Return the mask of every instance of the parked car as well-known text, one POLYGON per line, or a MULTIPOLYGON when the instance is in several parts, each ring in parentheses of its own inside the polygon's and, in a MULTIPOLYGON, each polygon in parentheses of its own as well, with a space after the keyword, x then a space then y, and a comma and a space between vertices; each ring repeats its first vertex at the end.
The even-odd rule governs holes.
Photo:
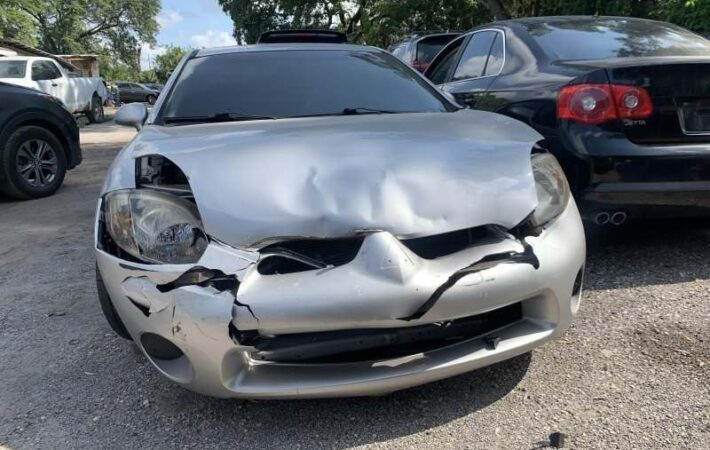
POLYGON ((73 116, 59 99, 37 90, 0 82, 0 152, 0 193, 20 199, 38 198, 50 195, 56 192, 63 182, 66 172, 80 164, 82 156, 79 144, 79 129, 73 116))
POLYGON ((124 82, 120 81, 115 83, 117 84, 119 101, 122 103, 143 102, 153 105, 156 101, 160 93, 158 89, 151 88, 141 83, 131 82, 124 82))
POLYGON ((83 77, 67 70, 51 58, 14 56, 0 58, 0 82, 23 86, 39 90, 59 99, 69 111, 75 114, 86 114, 90 122, 95 123, 102 122, 104 118, 103 104, 108 94, 101 78, 97 77, 83 77))
POLYGON ((149 116, 145 104, 124 105, 116 114, 115 122, 141 129, 111 165, 97 212, 96 250, 99 299, 107 319, 117 333, 134 341, 158 370, 184 387, 219 397, 283 398, 370 395, 384 393, 448 377, 519 355, 565 332, 579 309, 585 252, 584 231, 563 173, 554 157, 535 144, 543 137, 526 125, 507 116, 458 108, 415 71, 384 50, 359 45, 291 43, 195 50, 181 63, 149 116))
POLYGON ((257 44, 266 44, 305 43, 328 43, 335 44, 348 42, 346 33, 332 30, 292 29, 290 30, 273 30, 264 32, 259 36, 257 44))
POLYGON ((425 75, 461 104, 473 108, 498 112, 520 120, 533 127, 545 137, 542 144, 560 159, 584 216, 598 224, 621 224, 629 217, 710 215, 710 47, 710 41, 677 26, 661 22, 633 18, 572 16, 519 19, 492 23, 470 31, 450 43, 431 64, 425 75))
POLYGON ((163 84, 155 83, 142 83, 142 84, 150 89, 157 90, 155 91, 161 92, 164 86, 163 84))
POLYGON ((462 33, 458 32, 418 32, 412 34, 402 41, 392 45, 387 49, 394 55, 407 64, 422 72, 426 69, 431 61, 439 52, 444 47, 462 33))

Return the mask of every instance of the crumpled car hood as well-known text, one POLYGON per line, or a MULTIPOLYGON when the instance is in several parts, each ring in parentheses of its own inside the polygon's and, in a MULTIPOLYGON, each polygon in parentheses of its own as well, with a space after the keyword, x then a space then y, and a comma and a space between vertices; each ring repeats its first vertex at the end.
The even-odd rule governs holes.
POLYGON ((103 192, 134 186, 134 158, 152 154, 164 155, 178 165, 187 175, 207 233, 228 244, 239 247, 255 248, 266 242, 288 237, 328 238, 349 236, 371 230, 387 231, 401 238, 425 236, 494 223, 509 228, 521 222, 538 205, 530 161, 531 148, 543 137, 525 124, 501 115, 469 110, 454 113, 431 113, 326 117, 165 127, 147 125, 124 150, 112 167, 103 192))

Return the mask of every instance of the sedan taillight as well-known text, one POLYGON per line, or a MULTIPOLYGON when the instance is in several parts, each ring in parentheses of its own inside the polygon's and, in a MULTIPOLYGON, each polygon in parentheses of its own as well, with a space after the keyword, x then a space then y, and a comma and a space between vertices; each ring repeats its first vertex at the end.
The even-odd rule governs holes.
POLYGON ((563 87, 558 96, 557 114, 559 119, 567 119, 582 123, 595 125, 616 119, 643 119, 649 117, 653 111, 653 106, 650 95, 643 87, 627 85, 605 84, 578 84, 563 87))
POLYGON ((430 63, 423 61, 415 60, 413 61, 412 62, 412 67, 421 72, 423 72, 428 68, 429 64, 430 63))

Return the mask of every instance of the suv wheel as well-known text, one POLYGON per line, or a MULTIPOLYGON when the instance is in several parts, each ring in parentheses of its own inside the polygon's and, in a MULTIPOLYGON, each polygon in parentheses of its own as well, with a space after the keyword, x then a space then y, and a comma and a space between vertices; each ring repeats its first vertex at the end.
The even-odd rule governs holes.
POLYGON ((52 133, 45 129, 37 126, 24 126, 15 130, 4 143, 0 143, 0 190, 9 196, 21 199, 39 198, 54 194, 62 184, 66 173, 66 159, 64 149, 60 142, 52 133))

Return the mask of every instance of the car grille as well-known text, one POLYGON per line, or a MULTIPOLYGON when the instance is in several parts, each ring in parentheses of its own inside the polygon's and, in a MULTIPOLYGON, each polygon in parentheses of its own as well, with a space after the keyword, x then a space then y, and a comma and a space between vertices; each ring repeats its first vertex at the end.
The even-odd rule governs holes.
MULTIPOLYGON (((263 258, 258 267, 259 272, 263 275, 272 275, 292 273, 318 269, 318 265, 300 261, 288 256, 280 256, 279 252, 291 255, 300 255, 323 267, 332 266, 340 266, 351 262, 357 255, 364 239, 363 237, 342 239, 309 239, 291 240, 275 243, 260 249, 261 253, 270 255, 263 258)), ((401 240, 404 245, 420 257, 426 259, 433 259, 455 253, 470 247, 483 244, 498 239, 497 235, 487 226, 483 226, 417 238, 401 240)))

